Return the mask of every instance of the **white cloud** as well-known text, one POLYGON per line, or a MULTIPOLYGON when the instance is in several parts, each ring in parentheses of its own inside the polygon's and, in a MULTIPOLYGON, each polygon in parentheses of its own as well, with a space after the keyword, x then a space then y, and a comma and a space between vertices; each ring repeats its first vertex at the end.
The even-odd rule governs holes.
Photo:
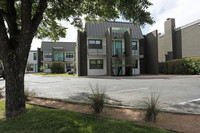
MULTIPOLYGON (((164 32, 164 21, 168 18, 175 18, 176 22, 176 27, 179 27, 194 21, 200 19, 200 9, 199 4, 200 6, 200 0, 148 0, 154 4, 153 6, 152 6, 148 9, 151 13, 153 17, 156 22, 155 24, 150 26, 148 24, 143 30, 143 34, 145 34, 154 30, 158 29, 159 34, 164 32)), ((75 42, 77 38, 77 29, 73 26, 68 23, 70 22, 62 22, 62 24, 68 28, 66 38, 61 38, 60 41, 71 42, 75 42)), ((34 39, 32 43, 32 45, 31 49, 34 50, 38 48, 36 47, 41 47, 41 41, 43 40, 34 39)), ((49 41, 48 39, 44 39, 45 41, 49 41)))
MULTIPOLYGON (((154 19, 156 22, 154 25, 150 26, 151 27, 147 30, 146 31, 147 33, 152 31, 158 29, 158 32, 163 33, 164 31, 164 20, 165 22, 167 18, 175 18, 176 23, 176 27, 179 27, 194 21, 200 19, 200 7, 199 9, 200 1, 198 0, 149 0, 154 4, 153 6, 149 8, 149 10, 154 18, 154 19)), ((144 31, 146 30, 144 29, 143 29, 144 31)))

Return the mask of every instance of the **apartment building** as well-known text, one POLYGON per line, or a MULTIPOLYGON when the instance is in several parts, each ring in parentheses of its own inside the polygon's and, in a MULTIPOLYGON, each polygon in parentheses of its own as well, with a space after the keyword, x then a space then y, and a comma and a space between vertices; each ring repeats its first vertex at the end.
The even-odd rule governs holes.
POLYGON ((37 59, 38 61, 37 57, 38 58, 37 54, 37 50, 31 50, 29 53, 27 64, 26 70, 24 71, 29 72, 38 72, 38 64, 37 59))
POLYGON ((200 55, 200 20, 195 21, 180 27, 176 28, 175 19, 173 18, 168 18, 164 23, 164 33, 162 34, 158 33, 158 31, 156 30, 145 35, 146 56, 145 57, 147 61, 146 64, 148 67, 146 72, 155 74, 158 73, 158 63, 163 62, 174 59, 179 59, 189 57, 199 57, 200 55))
POLYGON ((46 66, 48 69, 44 72, 51 72, 50 67, 51 63, 56 62, 64 62, 65 66, 65 72, 72 71, 76 72, 75 71, 75 63, 76 65, 75 58, 75 47, 76 43, 74 42, 49 42, 43 41, 41 45, 41 49, 38 49, 39 53, 40 53, 40 57, 39 62, 41 62, 40 66, 46 66))
POLYGON ((141 69, 144 61, 143 44, 140 44, 144 38, 143 37, 140 27, 131 23, 121 22, 96 22, 92 23, 86 23, 85 28, 85 32, 78 31, 76 48, 77 58, 77 66, 76 64, 77 71, 77 75, 81 76, 92 75, 131 75, 140 74, 141 69))

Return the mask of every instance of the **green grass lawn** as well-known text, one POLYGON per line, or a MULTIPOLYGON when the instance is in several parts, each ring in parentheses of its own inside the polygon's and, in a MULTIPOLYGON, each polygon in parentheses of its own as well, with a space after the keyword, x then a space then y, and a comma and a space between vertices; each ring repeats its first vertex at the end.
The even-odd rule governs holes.
POLYGON ((131 122, 118 120, 115 120, 99 118, 88 115, 84 115, 79 113, 63 110, 49 109, 38 107, 27 105, 27 113, 22 115, 15 118, 6 119, 3 115, 5 110, 4 105, 5 107, 5 102, 0 102, 0 133, 8 132, 10 133, 14 132, 15 133, 27 133, 31 132, 31 133, 35 132, 42 133, 80 133, 115 133, 173 133, 170 131, 168 131, 161 129, 145 126, 135 124, 131 122))
POLYGON ((74 74, 70 75, 66 73, 62 74, 58 74, 46 73, 31 73, 34 75, 39 75, 52 76, 76 76, 76 74, 72 75, 74 74))

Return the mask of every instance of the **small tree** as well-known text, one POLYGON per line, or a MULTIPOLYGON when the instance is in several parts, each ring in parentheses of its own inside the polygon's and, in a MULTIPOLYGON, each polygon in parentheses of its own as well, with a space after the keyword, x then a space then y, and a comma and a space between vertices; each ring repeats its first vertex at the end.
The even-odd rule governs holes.
POLYGON ((39 68, 42 73, 44 73, 47 69, 47 67, 46 66, 42 66, 39 68))
POLYGON ((31 70, 32 64, 31 63, 27 62, 27 70, 29 74, 30 68, 31 70))

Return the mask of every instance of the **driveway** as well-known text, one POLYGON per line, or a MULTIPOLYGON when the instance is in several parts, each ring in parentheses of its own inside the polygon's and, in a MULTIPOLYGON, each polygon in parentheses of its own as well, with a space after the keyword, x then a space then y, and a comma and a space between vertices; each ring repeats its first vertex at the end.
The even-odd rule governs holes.
MULTIPOLYGON (((93 89, 97 86, 101 89, 105 90, 106 96, 108 101, 113 104, 118 105, 138 107, 141 107, 144 100, 149 97, 151 93, 159 95, 162 108, 167 111, 172 111, 186 113, 196 114, 200 114, 200 76, 148 76, 126 77, 80 77, 82 78, 74 77, 64 77, 44 76, 40 76, 28 74, 25 77, 25 88, 31 91, 34 91, 38 97, 56 98, 66 100, 82 102, 88 102, 87 96, 91 93, 91 85, 93 89)), ((0 87, 5 85, 5 81, 0 80, 0 87)))

